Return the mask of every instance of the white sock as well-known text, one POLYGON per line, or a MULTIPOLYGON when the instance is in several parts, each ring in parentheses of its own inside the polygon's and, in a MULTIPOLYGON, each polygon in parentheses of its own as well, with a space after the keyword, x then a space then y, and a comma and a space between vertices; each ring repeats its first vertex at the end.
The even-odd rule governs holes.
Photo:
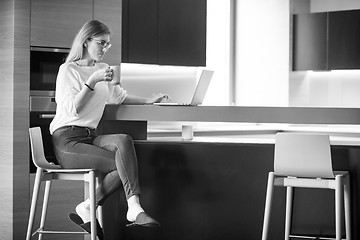
POLYGON ((76 213, 81 217, 84 223, 89 222, 90 220, 90 199, 86 199, 85 201, 78 204, 75 209, 76 213))
POLYGON ((141 207, 138 195, 134 195, 127 200, 128 204, 128 211, 126 216, 127 220, 132 222, 136 220, 136 216, 137 217, 139 213, 144 212, 143 208, 141 207))
POLYGON ((128 206, 128 211, 126 216, 127 220, 132 222, 136 220, 136 216, 137 217, 139 213, 144 212, 144 211, 141 206, 140 204, 133 204, 130 206, 128 206))
POLYGON ((83 202, 85 208, 89 210, 90 210, 90 199, 89 198, 87 199, 83 202))

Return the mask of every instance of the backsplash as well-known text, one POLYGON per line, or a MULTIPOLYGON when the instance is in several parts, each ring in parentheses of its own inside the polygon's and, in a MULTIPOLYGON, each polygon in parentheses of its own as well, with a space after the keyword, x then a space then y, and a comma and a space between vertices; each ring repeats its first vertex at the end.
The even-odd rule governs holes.
POLYGON ((360 107, 360 70, 338 70, 334 71, 317 72, 311 71, 302 71, 290 72, 289 91, 289 106, 294 107, 345 107, 356 108, 360 107))

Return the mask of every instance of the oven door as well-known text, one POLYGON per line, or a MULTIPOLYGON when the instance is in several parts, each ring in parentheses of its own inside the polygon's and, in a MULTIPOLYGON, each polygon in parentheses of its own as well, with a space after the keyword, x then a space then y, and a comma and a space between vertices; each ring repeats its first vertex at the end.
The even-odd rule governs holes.
POLYGON ((68 54, 69 50, 67 49, 47 48, 35 47, 31 47, 30 56, 30 91, 55 91, 57 74, 60 66, 65 60, 68 54))

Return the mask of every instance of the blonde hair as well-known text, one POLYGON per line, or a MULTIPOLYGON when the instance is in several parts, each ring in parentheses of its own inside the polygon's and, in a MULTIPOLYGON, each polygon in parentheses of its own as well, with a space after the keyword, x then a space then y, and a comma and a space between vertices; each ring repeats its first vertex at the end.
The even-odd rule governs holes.
POLYGON ((66 62, 70 62, 80 60, 82 59, 84 55, 86 50, 85 43, 88 39, 94 38, 105 34, 110 34, 110 30, 108 26, 101 22, 97 20, 92 20, 85 23, 74 38, 71 49, 66 59, 66 62))

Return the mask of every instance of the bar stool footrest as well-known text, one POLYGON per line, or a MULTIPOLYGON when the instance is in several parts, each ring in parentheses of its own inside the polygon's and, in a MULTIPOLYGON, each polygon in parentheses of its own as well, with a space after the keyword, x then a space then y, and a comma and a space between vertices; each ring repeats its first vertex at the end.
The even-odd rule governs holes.
MULTIPOLYGON (((326 237, 313 236, 299 235, 292 235, 294 234, 288 236, 291 238, 298 238, 303 239, 318 240, 336 240, 336 238, 332 237, 334 238, 326 237)), ((343 239, 341 240, 346 240, 346 237, 345 239, 341 238, 343 239)))
POLYGON ((40 229, 36 231, 31 235, 33 236, 39 233, 40 234, 91 234, 85 231, 79 232, 81 231, 60 231, 44 230, 40 230, 40 229))

